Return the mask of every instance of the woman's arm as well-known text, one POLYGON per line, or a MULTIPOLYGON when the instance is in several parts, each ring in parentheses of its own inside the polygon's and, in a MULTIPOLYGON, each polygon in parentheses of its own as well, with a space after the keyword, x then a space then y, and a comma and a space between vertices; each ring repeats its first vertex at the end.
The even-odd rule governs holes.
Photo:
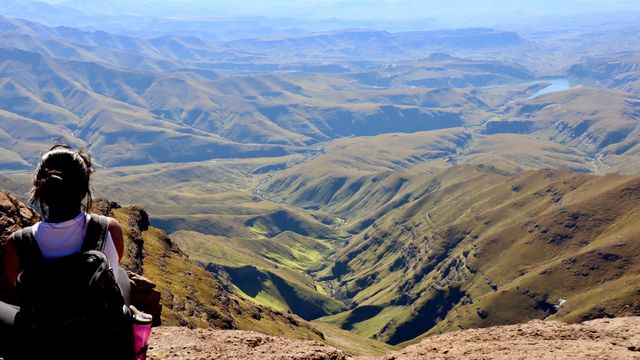
POLYGON ((123 234, 121 226, 117 220, 113 218, 109 218, 109 224, 108 229, 110 233, 117 251, 119 259, 122 259, 124 252, 124 243, 123 234))
POLYGON ((2 254, 4 269, 7 279, 6 279, 11 289, 15 289, 17 277, 19 273, 20 269, 20 265, 16 247, 13 241, 13 238, 10 237, 6 242, 2 250, 2 254))

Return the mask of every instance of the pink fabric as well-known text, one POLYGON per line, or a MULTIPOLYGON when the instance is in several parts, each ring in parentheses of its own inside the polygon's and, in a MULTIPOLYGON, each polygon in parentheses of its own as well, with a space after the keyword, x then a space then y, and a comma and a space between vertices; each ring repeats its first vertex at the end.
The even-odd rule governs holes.
POLYGON ((147 345, 152 331, 151 324, 133 324, 134 342, 134 351, 136 354, 136 360, 144 360, 146 357, 146 351, 143 351, 147 345))

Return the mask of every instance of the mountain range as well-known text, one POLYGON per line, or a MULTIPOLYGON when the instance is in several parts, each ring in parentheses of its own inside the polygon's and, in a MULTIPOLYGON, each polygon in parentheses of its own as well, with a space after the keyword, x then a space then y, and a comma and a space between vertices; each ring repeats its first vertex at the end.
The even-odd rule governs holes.
MULTIPOLYGON (((162 295, 162 320, 169 325, 248 329, 306 339, 321 339, 355 349, 353 353, 378 355, 394 346, 403 346, 428 336, 457 330, 547 319, 577 322, 596 318, 639 314, 637 247, 640 186, 640 108, 638 44, 626 40, 637 36, 637 29, 612 26, 596 33, 578 26, 570 32, 520 33, 482 28, 401 32, 361 29, 314 32, 295 31, 229 39, 203 36, 200 31, 170 32, 147 27, 148 38, 133 31, 112 33, 98 27, 50 26, 28 20, 0 16, 0 186, 25 199, 32 172, 42 152, 58 139, 89 150, 97 163, 93 184, 96 194, 129 206, 102 203, 104 210, 120 220, 131 243, 127 267, 153 279, 162 295), (592 45, 579 54, 575 49, 587 39, 592 45)), ((69 9, 32 2, 35 15, 57 25, 78 15, 69 9)), ((5 1, 0 6, 1 15, 29 14, 5 1)))

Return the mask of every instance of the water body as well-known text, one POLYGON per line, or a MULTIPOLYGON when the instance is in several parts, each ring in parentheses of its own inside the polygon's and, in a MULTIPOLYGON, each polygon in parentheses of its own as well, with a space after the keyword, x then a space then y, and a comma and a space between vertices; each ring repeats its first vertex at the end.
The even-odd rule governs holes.
POLYGON ((530 100, 535 98, 546 94, 569 90, 576 87, 580 85, 586 85, 585 83, 564 77, 553 77, 551 78, 539 78, 534 80, 500 85, 500 87, 527 87, 532 86, 537 84, 546 83, 550 85, 537 91, 533 94, 525 99, 530 100))
POLYGON ((573 84, 569 79, 565 78, 551 78, 549 79, 541 79, 537 81, 532 82, 531 85, 542 82, 552 84, 536 92, 525 100, 529 100, 546 94, 568 90, 578 85, 579 84, 573 84))

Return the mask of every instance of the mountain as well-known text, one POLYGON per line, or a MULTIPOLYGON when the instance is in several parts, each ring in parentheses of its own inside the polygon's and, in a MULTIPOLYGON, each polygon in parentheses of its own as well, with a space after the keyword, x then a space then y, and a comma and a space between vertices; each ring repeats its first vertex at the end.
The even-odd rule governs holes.
MULTIPOLYGON (((38 152, 54 138, 62 138, 73 144, 91 144, 91 150, 102 165, 108 166, 171 162, 200 161, 214 158, 279 156, 304 151, 304 147, 338 137, 372 135, 394 132, 413 132, 447 128, 476 123, 491 110, 481 96, 465 89, 445 91, 416 89, 401 93, 399 89, 377 89, 372 85, 352 83, 342 75, 320 74, 276 74, 218 78, 202 71, 183 71, 159 73, 116 68, 92 62, 55 59, 16 49, 1 49, 0 56, 1 95, 6 99, 2 106, 3 128, 7 138, 4 149, 7 154, 6 166, 24 168, 33 163, 38 152), (14 119, 20 119, 21 127, 17 128, 14 119)), ((503 70, 498 65, 450 58, 443 65, 458 73, 481 72, 488 82, 504 81, 527 74, 503 70)), ((403 68, 416 69, 427 64, 403 64, 403 68)), ((452 75, 442 71, 437 77, 443 79, 452 75)), ((402 87, 404 80, 391 87, 402 87)))
MULTIPOLYGON (((550 318, 569 322, 638 313, 636 264, 638 156, 638 97, 634 82, 633 31, 614 28, 593 34, 595 46, 575 52, 592 34, 580 27, 567 32, 528 32, 525 41, 514 32, 474 29, 399 33, 376 30, 340 30, 310 34, 290 28, 288 34, 227 41, 198 35, 199 25, 160 36, 138 37, 89 28, 53 27, 18 19, 0 18, 0 179, 3 188, 26 197, 33 168, 43 151, 59 137, 77 147, 87 146, 97 164, 91 183, 96 194, 133 207, 101 202, 101 209, 120 219, 132 244, 126 267, 153 279, 161 295, 163 322, 173 325, 249 329, 301 338, 321 338, 355 355, 373 355, 444 332, 550 318), (628 54, 613 52, 623 42, 628 54), (537 77, 553 73, 554 79, 537 77)), ((158 32, 168 24, 161 21, 154 30, 141 23, 141 31, 158 32)))
POLYGON ((444 91, 451 88, 465 88, 473 86, 480 87, 492 85, 507 84, 529 79, 533 76, 528 70, 517 65, 502 62, 469 60, 458 58, 441 53, 433 53, 427 58, 420 60, 406 61, 390 64, 383 64, 375 68, 355 73, 355 79, 367 85, 382 87, 394 87, 407 86, 417 88, 435 88, 444 91))
POLYGON ((464 29, 460 30, 451 30, 393 33, 382 31, 358 30, 311 34, 281 39, 242 39, 221 44, 226 48, 251 52, 271 56, 280 53, 286 53, 294 57, 307 57, 318 53, 342 57, 388 57, 390 53, 395 56, 419 53, 421 51, 446 48, 470 48, 474 49, 516 46, 521 44, 525 41, 516 33, 498 31, 491 29, 464 29))
POLYGON ((240 57, 246 58, 247 54, 239 54, 227 49, 223 49, 207 40, 195 36, 164 35, 148 39, 133 36, 116 34, 99 30, 89 31, 67 26, 52 27, 21 19, 0 16, 0 29, 3 35, 0 45, 4 47, 36 52, 44 56, 62 58, 71 60, 100 62, 108 65, 150 71, 162 71, 175 70, 188 67, 190 63, 200 63, 228 61, 236 60, 240 57))
POLYGON ((491 164, 506 173, 518 174, 523 171, 547 168, 563 168, 581 172, 594 172, 591 156, 577 149, 532 136, 519 134, 480 135, 470 129, 455 128, 409 134, 392 134, 336 140, 325 147, 323 153, 302 164, 287 168, 271 176, 265 185, 265 196, 276 201, 285 202, 307 209, 319 209, 343 218, 355 219, 367 213, 374 213, 377 209, 395 196, 415 179, 437 172, 457 164, 491 164))
POLYGON ((0 30, 3 35, 0 46, 20 49, 71 60, 101 62, 109 65, 146 70, 164 71, 192 67, 205 69, 209 68, 232 69, 234 63, 236 68, 260 69, 260 65, 273 68, 296 69, 296 65, 290 63, 293 57, 306 64, 305 70, 324 69, 311 59, 326 59, 330 65, 339 68, 337 56, 341 58, 349 57, 348 62, 363 56, 375 56, 381 58, 397 57, 401 55, 406 58, 409 51, 419 54, 429 51, 446 49, 515 46, 523 42, 517 34, 486 29, 466 29, 449 31, 390 33, 379 31, 344 31, 333 33, 304 35, 300 37, 289 37, 273 39, 253 38, 222 42, 211 41, 209 36, 180 35, 173 33, 147 38, 111 33, 102 30, 90 31, 67 26, 50 27, 36 22, 4 16, 12 16, 11 11, 5 12, 0 10, 0 30), (288 54, 286 61, 281 60, 284 53, 288 54))

